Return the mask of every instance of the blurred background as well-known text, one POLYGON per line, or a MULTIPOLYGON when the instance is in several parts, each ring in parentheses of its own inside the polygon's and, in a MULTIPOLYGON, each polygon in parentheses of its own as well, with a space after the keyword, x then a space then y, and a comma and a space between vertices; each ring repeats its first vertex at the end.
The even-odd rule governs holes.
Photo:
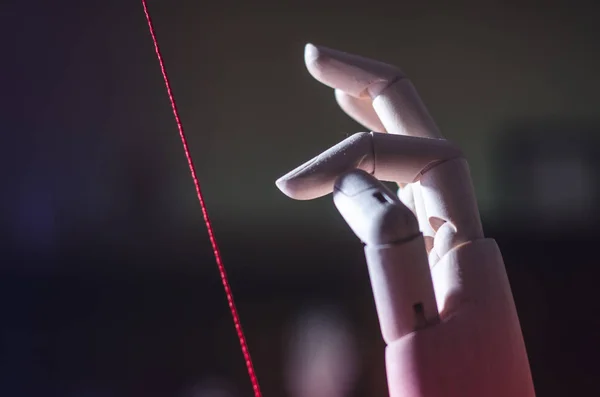
MULTIPOLYGON (((599 16, 593 2, 477 2, 353 0, 312 2, 152 0, 148 1, 214 225, 265 396, 314 397, 386 396, 384 353, 361 246, 334 209, 330 196, 310 202, 295 202, 282 195, 273 184, 276 178, 352 133, 364 130, 338 110, 332 91, 313 80, 303 65, 303 45, 313 42, 395 64, 410 76, 445 135, 461 145, 469 158, 487 235, 497 239, 503 252, 525 336, 538 396, 596 395, 600 390, 596 380, 597 343, 596 244, 600 182, 599 16)), ((0 396, 149 396, 232 397, 251 396, 251 390, 139 0, 107 0, 103 2, 8 0, 0 8, 2 109, 0 143, 0 396)))

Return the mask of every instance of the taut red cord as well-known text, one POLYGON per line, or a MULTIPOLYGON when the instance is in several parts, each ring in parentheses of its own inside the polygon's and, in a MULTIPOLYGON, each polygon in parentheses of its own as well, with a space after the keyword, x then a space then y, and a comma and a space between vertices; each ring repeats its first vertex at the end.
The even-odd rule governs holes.
POLYGON ((147 7, 146 0, 141 0, 148 26, 164 81, 185 154, 196 191, 214 254, 233 320, 235 328, 250 379, 252 384, 255 397, 262 397, 259 385, 248 348, 245 336, 241 326, 240 319, 234 301, 233 296, 219 249, 216 240, 212 225, 210 221, 194 164, 191 156, 181 120, 172 91, 156 36, 154 27, 147 7))

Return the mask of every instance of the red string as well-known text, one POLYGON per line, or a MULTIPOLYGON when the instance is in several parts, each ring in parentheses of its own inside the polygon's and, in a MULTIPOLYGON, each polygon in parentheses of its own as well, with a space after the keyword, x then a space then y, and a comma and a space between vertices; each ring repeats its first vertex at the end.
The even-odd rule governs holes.
POLYGON ((255 397, 260 397, 262 396, 247 344, 245 336, 241 326, 240 319, 234 301, 233 296, 219 249, 215 237, 213 228, 209 218, 204 199, 189 148, 182 124, 164 64, 156 36, 154 27, 147 7, 146 0, 141 0, 149 29, 166 88, 185 154, 189 167, 208 233, 228 303, 247 369, 253 388, 255 397))

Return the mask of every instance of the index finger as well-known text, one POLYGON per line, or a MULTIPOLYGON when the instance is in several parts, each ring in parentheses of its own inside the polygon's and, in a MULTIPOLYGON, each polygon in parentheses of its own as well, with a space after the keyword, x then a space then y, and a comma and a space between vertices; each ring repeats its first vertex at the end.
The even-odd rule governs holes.
POLYGON ((305 63, 312 76, 323 84, 342 91, 356 98, 371 98, 376 113, 388 133, 431 138, 442 138, 441 134, 414 87, 408 78, 396 67, 388 64, 324 47, 307 44, 305 50, 305 63))

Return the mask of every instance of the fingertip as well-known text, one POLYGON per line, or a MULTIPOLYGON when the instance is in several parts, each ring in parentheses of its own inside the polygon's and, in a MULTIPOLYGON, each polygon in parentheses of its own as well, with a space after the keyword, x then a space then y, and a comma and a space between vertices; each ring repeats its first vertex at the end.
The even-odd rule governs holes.
POLYGON ((334 91, 334 95, 337 102, 341 105, 349 102, 349 98, 352 98, 342 90, 338 88, 335 88, 334 91))
POLYGON ((411 210, 402 204, 395 194, 371 174, 362 170, 354 169, 338 177, 335 183, 333 199, 335 206, 353 231, 366 245, 374 245, 389 244, 410 239, 419 234, 419 228, 417 220, 411 210))
POLYGON ((332 187, 328 187, 326 183, 315 183, 310 178, 294 177, 297 172, 293 171, 279 178, 275 183, 279 190, 284 194, 290 198, 303 201, 318 198, 327 194, 332 191, 332 187))
POLYGON ((340 89, 352 96, 359 98, 369 98, 401 76, 403 75, 396 67, 356 55, 337 50, 308 43, 305 47, 305 61, 307 69, 315 79, 328 86, 340 89))
POLYGON ((278 179, 275 183, 279 190, 283 193, 290 198, 298 200, 303 200, 307 199, 303 193, 303 189, 299 188, 298 183, 295 183, 289 179, 287 175, 278 179))
POLYGON ((372 151, 372 137, 370 133, 356 133, 324 152, 289 172, 276 181, 277 186, 285 195, 298 200, 309 200, 329 194, 333 191, 335 179, 342 173, 355 168, 374 170, 372 151))
POLYGON ((322 48, 311 43, 307 43, 305 46, 304 57, 305 64, 308 71, 316 80, 327 85, 331 85, 327 83, 328 79, 326 75, 328 67, 327 65, 330 61, 330 57, 328 57, 327 51, 322 48))
POLYGON ((319 51, 317 47, 311 43, 307 43, 305 46, 304 55, 305 63, 308 65, 317 59, 319 55, 319 51))
POLYGON ((286 191, 287 189, 286 185, 286 181, 281 177, 275 181, 275 183, 278 189, 283 193, 287 195, 286 191))
POLYGON ((339 88, 334 88, 334 97, 339 107, 345 112, 357 121, 362 122, 358 120, 362 115, 362 108, 359 107, 358 103, 364 99, 357 98, 350 95, 339 88))
POLYGON ((386 132, 385 128, 379 119, 373 107, 370 99, 368 100, 354 97, 346 93, 340 89, 335 89, 335 99, 339 107, 349 116, 357 122, 372 131, 381 132, 386 132))

